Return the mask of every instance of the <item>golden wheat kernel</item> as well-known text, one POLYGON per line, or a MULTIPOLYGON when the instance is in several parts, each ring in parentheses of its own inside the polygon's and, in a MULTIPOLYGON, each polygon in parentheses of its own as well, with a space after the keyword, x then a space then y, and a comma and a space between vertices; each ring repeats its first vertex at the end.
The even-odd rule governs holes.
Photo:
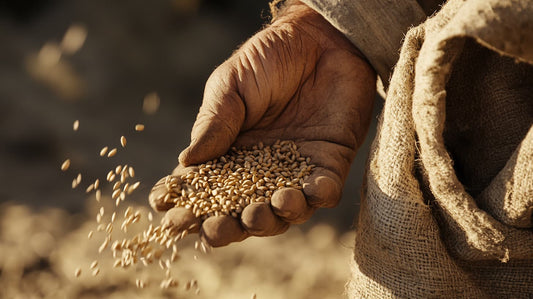
POLYGON ((120 140, 121 145, 123 148, 126 147, 127 141, 125 137, 126 136, 122 136, 121 135, 120 140))
POLYGON ((118 175, 120 174, 122 169, 122 165, 117 165, 119 166, 116 166, 115 170, 115 174, 118 175))
POLYGON ((62 164, 61 166, 61 170, 64 171, 68 170, 68 167, 69 169, 71 163, 70 159, 66 159, 62 164))
POLYGON ((112 157, 116 155, 117 151, 117 150, 118 149, 114 148, 107 153, 107 157, 112 157))
POLYGON ((76 268, 74 273, 75 277, 79 277, 80 276, 82 271, 81 268, 76 268))
POLYGON ((145 127, 143 124, 136 124, 135 127, 135 131, 143 131, 145 127))
POLYGON ((128 167, 128 172, 129 176, 133 178, 134 176, 135 178, 135 172, 133 167, 131 166, 128 167))
POLYGON ((99 261, 95 260, 91 263, 90 268, 91 269, 93 269, 97 267, 98 263, 98 262, 99 261))
POLYGON ((79 120, 75 120, 73 124, 73 130, 76 131, 79 129, 79 120))
POLYGON ((97 276, 99 274, 100 270, 97 268, 93 270, 92 274, 93 276, 97 276))

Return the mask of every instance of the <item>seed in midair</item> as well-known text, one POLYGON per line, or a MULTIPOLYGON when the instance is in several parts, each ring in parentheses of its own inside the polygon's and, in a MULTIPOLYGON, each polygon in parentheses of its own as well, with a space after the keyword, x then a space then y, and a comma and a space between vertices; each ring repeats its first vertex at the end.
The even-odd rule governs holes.
POLYGON ((73 130, 76 131, 79 129, 79 120, 75 120, 73 124, 73 130))
POLYGON ((143 104, 143 111, 147 114, 152 115, 156 113, 158 109, 160 104, 160 100, 158 94, 155 92, 153 92, 148 94, 144 97, 143 104))
POLYGON ((91 239, 93 235, 93 231, 91 231, 93 230, 89 231, 87 238, 88 236, 88 239, 91 239))
POLYGON ((75 271, 74 275, 76 276, 74 277, 79 277, 80 276, 82 271, 81 268, 77 268, 75 271))
POLYGON ((91 263, 90 268, 91 269, 95 269, 97 267, 98 263, 98 262, 99 261, 95 260, 91 263))
POLYGON ((107 155, 107 157, 112 157, 117 153, 117 149, 115 148, 112 149, 112 151, 111 149, 107 155))
POLYGON ((62 164, 61 166, 61 170, 64 171, 68 170, 68 169, 70 166, 70 159, 66 159, 62 164))
POLYGON ((143 131, 145 127, 143 124, 136 124, 135 127, 135 131, 143 131))
POLYGON ((103 157, 104 156, 105 156, 108 150, 108 147, 106 146, 104 147, 100 150, 100 151, 99 155, 103 157))
POLYGON ((120 141, 122 147, 126 147, 127 141, 125 137, 123 136, 121 136, 120 141))

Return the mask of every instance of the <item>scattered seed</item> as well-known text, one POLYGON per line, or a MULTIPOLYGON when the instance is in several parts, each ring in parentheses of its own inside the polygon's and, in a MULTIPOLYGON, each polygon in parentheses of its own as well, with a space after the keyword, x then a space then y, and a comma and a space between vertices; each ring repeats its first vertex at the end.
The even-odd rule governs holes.
POLYGON ((73 124, 73 130, 76 131, 78 130, 79 126, 79 120, 75 120, 73 124))
POLYGON ((75 277, 79 277, 80 276, 82 271, 81 268, 77 268, 74 273, 75 277))
POLYGON ((117 149, 115 148, 114 148, 108 152, 107 157, 112 157, 117 153, 117 149))
POLYGON ((93 276, 97 276, 100 272, 99 268, 97 268, 93 270, 92 274, 93 276))
POLYGON ((98 262, 99 261, 95 260, 91 263, 90 268, 91 269, 95 269, 97 267, 98 263, 98 262))
POLYGON ((120 140, 121 145, 123 148, 126 147, 127 141, 125 137, 123 136, 122 137, 121 135, 120 140))
POLYGON ((154 92, 148 94, 144 97, 143 104, 143 111, 147 114, 152 115, 156 113, 158 109, 160 104, 160 100, 158 94, 154 92))
POLYGON ((66 159, 62 164, 61 166, 61 170, 64 171, 68 170, 69 166, 70 168, 70 163, 71 163, 70 159, 66 159))
POLYGON ((135 131, 143 131, 145 127, 143 124, 136 124, 135 127, 135 131))
POLYGON ((103 157, 104 156, 105 156, 108 151, 108 147, 106 146, 104 147, 100 150, 100 151, 99 155, 103 157))
POLYGON ((91 231, 93 230, 89 231, 87 238, 90 239, 91 239, 93 235, 93 231, 91 231))

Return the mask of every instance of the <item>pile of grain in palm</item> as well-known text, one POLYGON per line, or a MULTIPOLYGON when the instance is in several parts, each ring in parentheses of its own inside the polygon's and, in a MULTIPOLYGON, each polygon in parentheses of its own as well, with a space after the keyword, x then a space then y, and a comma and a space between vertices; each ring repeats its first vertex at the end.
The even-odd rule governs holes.
POLYGON ((212 216, 229 215, 238 218, 244 207, 255 202, 262 202, 269 203, 274 192, 279 189, 288 187, 302 190, 304 180, 310 175, 314 165, 310 164, 310 158, 301 156, 296 144, 292 141, 278 141, 268 147, 261 143, 250 148, 233 148, 226 154, 217 159, 209 161, 180 176, 167 176, 163 182, 167 188, 167 192, 162 194, 160 199, 163 203, 185 208, 191 210, 197 218, 205 219, 212 216))

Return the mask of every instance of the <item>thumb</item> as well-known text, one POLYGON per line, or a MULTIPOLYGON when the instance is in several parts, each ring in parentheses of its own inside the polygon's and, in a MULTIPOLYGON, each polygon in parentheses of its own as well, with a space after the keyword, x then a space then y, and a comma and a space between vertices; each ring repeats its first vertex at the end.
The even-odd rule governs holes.
POLYGON ((245 119, 245 106, 239 94, 232 69, 226 63, 217 68, 210 77, 207 82, 205 88, 203 102, 192 130, 191 135, 191 143, 179 156, 179 161, 181 165, 188 166, 198 164, 218 157, 226 153, 234 142, 238 135, 245 119))

